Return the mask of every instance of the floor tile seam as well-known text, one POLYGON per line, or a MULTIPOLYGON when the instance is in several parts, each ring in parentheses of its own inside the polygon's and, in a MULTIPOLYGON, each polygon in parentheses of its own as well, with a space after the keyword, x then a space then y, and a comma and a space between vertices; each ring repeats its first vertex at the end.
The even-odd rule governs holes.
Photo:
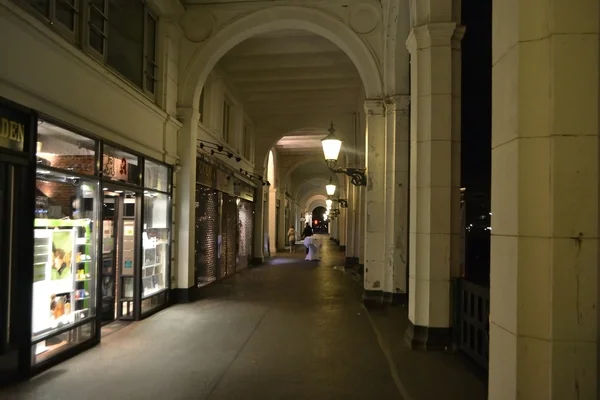
POLYGON ((391 352, 387 343, 384 339, 382 335, 371 316, 368 309, 363 304, 362 308, 366 315, 369 322, 378 342, 380 348, 388 364, 390 370, 390 374, 398 391, 401 396, 403 400, 413 400, 405 386, 399 377, 399 373, 391 352))
POLYGON ((247 345, 250 340, 254 335, 270 310, 270 308, 267 308, 250 333, 235 355, 227 365, 223 371, 217 379, 207 394, 208 399, 218 387, 221 381, 230 369, 233 364, 239 357, 242 352, 247 345))

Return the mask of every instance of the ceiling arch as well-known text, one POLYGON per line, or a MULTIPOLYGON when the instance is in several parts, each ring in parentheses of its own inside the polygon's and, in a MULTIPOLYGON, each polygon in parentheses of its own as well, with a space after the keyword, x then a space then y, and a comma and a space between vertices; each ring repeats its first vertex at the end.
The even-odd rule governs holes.
POLYGON ((236 45, 247 39, 257 35, 284 30, 298 30, 311 32, 327 39, 339 47, 353 62, 361 78, 367 98, 383 98, 383 92, 381 74, 377 61, 367 46, 362 40, 348 25, 323 11, 313 8, 293 6, 277 6, 254 12, 245 16, 222 28, 197 50, 190 60, 181 80, 179 102, 183 106, 194 107, 198 102, 201 90, 210 72, 221 58, 236 45))

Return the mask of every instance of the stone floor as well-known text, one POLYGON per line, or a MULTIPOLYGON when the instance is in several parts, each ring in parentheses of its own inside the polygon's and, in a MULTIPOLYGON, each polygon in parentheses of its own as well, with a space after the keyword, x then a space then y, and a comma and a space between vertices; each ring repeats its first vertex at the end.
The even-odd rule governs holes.
POLYGON ((485 399, 485 386, 471 374, 458 356, 453 354, 413 352, 407 349, 403 341, 406 313, 401 306, 368 314, 359 301, 360 284, 352 273, 340 269, 343 253, 336 251, 333 242, 325 240, 321 262, 304 261, 302 248, 295 254, 279 254, 266 265, 243 272, 208 289, 206 299, 193 303, 174 306, 147 319, 127 326, 103 338, 100 345, 77 356, 18 386, 0 391, 0 399, 293 399, 386 399, 423 400, 450 399, 472 400, 485 399))

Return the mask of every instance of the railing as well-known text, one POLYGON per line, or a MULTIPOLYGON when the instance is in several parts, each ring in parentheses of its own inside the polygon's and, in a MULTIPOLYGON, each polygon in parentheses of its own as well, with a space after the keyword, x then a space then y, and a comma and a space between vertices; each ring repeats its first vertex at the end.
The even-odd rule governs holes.
POLYGON ((457 279, 455 282, 455 341, 459 348, 486 371, 488 370, 489 354, 489 325, 490 293, 489 288, 475 284, 464 279, 457 279))

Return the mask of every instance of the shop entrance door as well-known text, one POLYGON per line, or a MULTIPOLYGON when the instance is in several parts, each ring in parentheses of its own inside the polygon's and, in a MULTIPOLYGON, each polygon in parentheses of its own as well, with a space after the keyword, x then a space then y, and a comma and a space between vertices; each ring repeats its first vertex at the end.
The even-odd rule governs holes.
POLYGON ((31 227, 33 223, 33 216, 30 203, 27 198, 33 188, 27 183, 30 178, 27 163, 18 158, 0 152, 0 385, 15 377, 19 368, 19 357, 24 358, 23 353, 19 356, 18 352, 29 346, 28 338, 19 333, 21 329, 23 310, 21 305, 25 296, 31 293, 23 288, 16 290, 17 282, 23 281, 23 270, 32 261, 31 254, 20 250, 31 245, 27 238, 31 235, 31 227))
POLYGON ((137 221, 140 195, 134 191, 107 187, 104 190, 103 215, 103 240, 101 285, 102 289, 102 320, 103 324, 111 322, 117 319, 136 319, 136 295, 139 291, 136 266, 138 257, 136 249, 140 249, 137 221))

